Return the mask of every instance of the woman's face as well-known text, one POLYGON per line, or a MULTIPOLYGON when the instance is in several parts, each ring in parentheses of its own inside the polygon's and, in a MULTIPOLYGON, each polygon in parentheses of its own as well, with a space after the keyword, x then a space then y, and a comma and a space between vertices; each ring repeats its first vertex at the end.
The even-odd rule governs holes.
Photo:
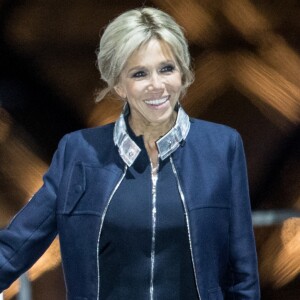
POLYGON ((131 117, 131 121, 136 125, 144 126, 166 124, 174 120, 174 115, 176 115, 174 108, 179 98, 182 88, 181 72, 170 47, 165 42, 155 39, 151 39, 148 43, 142 46, 131 55, 121 73, 119 82, 116 86, 115 89, 119 96, 127 100, 130 107, 131 117))

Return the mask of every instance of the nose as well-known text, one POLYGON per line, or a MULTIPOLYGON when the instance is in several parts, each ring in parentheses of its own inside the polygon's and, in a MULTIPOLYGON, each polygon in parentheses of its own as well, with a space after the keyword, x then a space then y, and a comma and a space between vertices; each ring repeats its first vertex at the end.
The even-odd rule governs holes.
POLYGON ((157 90, 164 89, 164 84, 163 79, 159 74, 156 73, 152 74, 152 75, 150 79, 149 85, 149 89, 150 91, 153 90, 157 90))

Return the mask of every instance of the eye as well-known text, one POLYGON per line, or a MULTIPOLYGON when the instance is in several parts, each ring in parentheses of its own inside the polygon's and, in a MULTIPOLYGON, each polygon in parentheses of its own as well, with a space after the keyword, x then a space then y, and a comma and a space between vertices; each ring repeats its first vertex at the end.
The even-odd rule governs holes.
POLYGON ((132 76, 132 78, 141 78, 146 76, 146 72, 142 71, 137 71, 139 72, 135 72, 132 76))
POLYGON ((175 67, 172 65, 168 65, 164 66, 164 67, 160 69, 160 72, 165 73, 170 73, 174 71, 175 67))

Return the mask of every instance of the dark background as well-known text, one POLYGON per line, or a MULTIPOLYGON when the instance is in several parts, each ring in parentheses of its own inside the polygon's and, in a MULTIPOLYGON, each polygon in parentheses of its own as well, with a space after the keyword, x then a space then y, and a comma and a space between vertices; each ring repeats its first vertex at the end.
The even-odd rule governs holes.
MULTIPOLYGON (((116 120, 122 104, 119 100, 108 97, 99 104, 94 103, 96 91, 104 86, 96 67, 96 52, 102 28, 113 18, 126 10, 144 5, 161 8, 172 15, 185 29, 190 45, 196 78, 182 104, 191 116, 229 125, 237 129, 243 137, 247 158, 252 207, 254 211, 286 209, 300 211, 300 132, 299 128, 300 108, 300 2, 296 0, 226 0, 195 0, 111 1, 82 0, 64 1, 52 0, 0 1, 0 227, 4 227, 18 210, 22 207, 41 184, 41 176, 47 168, 59 140, 65 133, 81 128, 101 125, 116 120)), ((300 218, 288 218, 283 223, 267 226, 255 226, 262 292, 262 299, 300 299, 300 218)), ((57 240, 29 272, 33 290, 33 299, 65 299, 65 294, 59 256, 59 246, 57 240)), ((4 295, 11 300, 19 288, 16 282, 4 295)))

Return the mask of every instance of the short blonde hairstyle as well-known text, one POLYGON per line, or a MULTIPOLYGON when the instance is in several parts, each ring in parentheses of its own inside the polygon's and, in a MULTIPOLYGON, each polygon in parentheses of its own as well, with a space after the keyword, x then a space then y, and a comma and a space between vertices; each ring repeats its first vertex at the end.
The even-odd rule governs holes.
POLYGON ((129 57, 142 45, 146 43, 153 38, 165 41, 170 47, 179 65, 182 75, 183 95, 189 85, 193 82, 194 76, 190 66, 191 61, 187 42, 182 29, 171 16, 160 10, 154 8, 146 7, 144 8, 130 10, 122 14, 112 21, 106 28, 101 38, 97 56, 98 67, 101 74, 101 78, 107 83, 107 88, 103 89, 97 96, 97 102, 104 98, 107 93, 111 92, 118 82, 121 73, 129 57))

